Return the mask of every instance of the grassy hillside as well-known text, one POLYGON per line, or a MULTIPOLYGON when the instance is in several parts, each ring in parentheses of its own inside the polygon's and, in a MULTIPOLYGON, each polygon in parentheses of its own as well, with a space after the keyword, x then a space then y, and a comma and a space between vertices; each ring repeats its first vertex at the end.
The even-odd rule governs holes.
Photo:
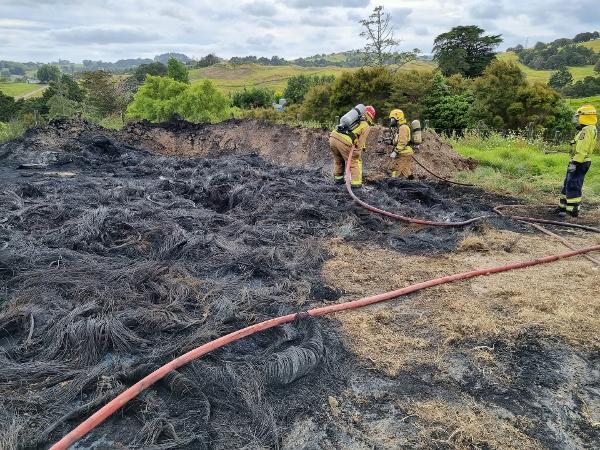
MULTIPOLYGON (((553 71, 551 70, 534 70, 518 62, 518 58, 516 54, 512 52, 505 52, 497 55, 498 59, 505 61, 511 61, 517 63, 526 75, 529 81, 535 81, 547 83, 553 71)), ((568 67, 575 81, 580 80, 588 76, 594 76, 595 74, 592 64, 587 66, 577 67, 568 67)))
MULTIPOLYGON (((256 86, 281 91, 285 89, 288 79, 293 76, 302 74, 309 75, 333 75, 338 76, 344 71, 353 71, 358 69, 351 68, 327 67, 320 68, 316 67, 284 66, 265 66, 253 64, 239 65, 219 64, 208 68, 194 69, 190 71, 190 80, 195 81, 205 79, 211 80, 227 94, 239 90, 256 86)), ((419 70, 432 69, 431 63, 419 61, 404 66, 403 70, 415 69, 419 70)))
POLYGON ((45 85, 22 83, 0 83, 0 90, 6 95, 18 98, 23 97, 33 97, 41 95, 43 91, 46 87, 45 85))
POLYGON ((600 95, 596 96, 583 98, 565 99, 568 105, 575 110, 576 109, 585 104, 590 104, 595 106, 600 111, 600 95))
POLYGON ((600 53, 600 39, 592 41, 591 41, 579 44, 585 47, 593 49, 595 52, 600 53))

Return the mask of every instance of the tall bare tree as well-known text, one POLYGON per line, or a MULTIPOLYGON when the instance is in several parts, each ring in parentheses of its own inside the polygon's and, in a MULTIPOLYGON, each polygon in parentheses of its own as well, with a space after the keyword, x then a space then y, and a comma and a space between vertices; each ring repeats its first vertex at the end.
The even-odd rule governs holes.
POLYGON ((364 49, 365 57, 365 64, 369 66, 382 67, 388 64, 396 64, 401 65, 413 60, 416 58, 417 48, 412 52, 401 52, 395 51, 400 42, 395 39, 393 29, 391 23, 391 16, 384 12, 384 6, 376 6, 369 18, 358 21, 365 28, 359 35, 366 38, 367 42, 364 49))

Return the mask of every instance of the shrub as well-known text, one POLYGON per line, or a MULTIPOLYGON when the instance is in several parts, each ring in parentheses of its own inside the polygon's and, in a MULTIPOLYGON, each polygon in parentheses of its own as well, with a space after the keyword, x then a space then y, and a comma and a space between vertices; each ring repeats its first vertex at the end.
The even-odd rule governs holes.
POLYGON ((335 81, 335 76, 331 75, 317 76, 308 76, 301 74, 302 75, 293 76, 288 80, 286 88, 283 95, 289 102, 299 103, 303 101, 310 88, 314 86, 330 83, 335 81))
POLYGON ((271 106, 274 96, 272 92, 266 89, 257 88, 245 89, 244 90, 235 92, 232 97, 232 102, 233 106, 243 109, 271 106))
POLYGON ((166 77, 159 77, 148 75, 144 83, 135 95, 133 101, 128 108, 128 116, 136 118, 141 118, 156 122, 169 120, 176 113, 193 122, 216 122, 227 117, 229 104, 228 99, 219 91, 215 88, 214 84, 207 80, 192 86, 166 77))

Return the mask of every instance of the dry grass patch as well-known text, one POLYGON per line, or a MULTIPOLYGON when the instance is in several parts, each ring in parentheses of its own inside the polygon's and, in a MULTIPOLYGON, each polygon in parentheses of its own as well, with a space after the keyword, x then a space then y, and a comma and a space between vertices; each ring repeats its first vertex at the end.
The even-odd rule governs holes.
POLYGON ((397 376, 403 368, 418 363, 432 362, 433 348, 433 342, 429 338, 405 335, 405 331, 396 322, 397 318, 395 314, 388 310, 380 309, 376 311, 352 311, 346 314, 341 320, 342 329, 351 347, 360 357, 370 361, 374 368, 391 376, 397 376))
MULTIPOLYGON (((358 355, 371 361, 374 367, 393 376, 407 364, 436 361, 453 344, 468 341, 510 341, 529 329, 551 336, 557 336, 577 347, 588 349, 600 349, 600 270, 581 256, 553 263, 435 287, 407 297, 376 306, 336 316, 349 347, 358 355)), ((336 240, 330 244, 334 257, 324 265, 323 276, 329 285, 348 294, 346 300, 391 290, 444 275, 527 260, 565 251, 561 244, 545 236, 525 235, 504 231, 487 230, 483 235, 467 237, 459 246, 459 252, 443 256, 407 256, 397 252, 378 249, 359 249, 336 240)), ((569 238, 577 246, 591 245, 589 235, 585 238, 569 238)), ((478 360, 493 359, 493 350, 486 355, 473 354, 478 360)))
POLYGON ((483 448, 508 450, 535 449, 543 449, 542 445, 518 429, 528 428, 526 420, 520 418, 508 419, 500 418, 471 399, 467 399, 460 403, 449 403, 444 401, 432 400, 421 402, 416 402, 410 410, 411 414, 419 418, 416 425, 420 430, 421 438, 433 446, 446 445, 454 449, 464 449, 483 448))

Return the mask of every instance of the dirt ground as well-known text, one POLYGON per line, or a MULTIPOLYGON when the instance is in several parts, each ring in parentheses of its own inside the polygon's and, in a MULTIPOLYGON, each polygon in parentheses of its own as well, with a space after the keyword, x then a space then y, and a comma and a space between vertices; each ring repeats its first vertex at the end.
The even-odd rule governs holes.
MULTIPOLYGON (((254 152, 270 162, 305 167, 322 167, 326 172, 330 170, 331 161, 328 144, 330 130, 301 128, 284 125, 276 125, 256 120, 230 120, 216 125, 196 125, 182 121, 159 125, 144 123, 131 125, 124 130, 121 136, 123 140, 161 154, 197 156, 218 153, 254 152)), ((477 164, 474 160, 460 156, 444 141, 432 131, 424 131, 424 142, 419 147, 418 157, 435 173, 443 177, 450 177, 457 171, 473 169, 477 164)), ((386 174, 390 161, 389 131, 381 127, 374 127, 369 135, 367 151, 364 157, 367 181, 380 181, 386 174)), ((420 177, 427 178, 431 175, 416 165, 413 172, 420 177)))
MULTIPOLYGON (((327 132, 236 120, 213 126, 174 122, 162 125, 136 124, 116 133, 82 121, 56 122, 0 147, 0 449, 46 448, 104 403, 162 363, 217 337, 269 317, 386 291, 443 275, 563 252, 562 245, 523 224, 493 214, 493 207, 515 201, 475 188, 453 186, 424 178, 416 181, 383 179, 376 158, 368 160, 371 182, 359 195, 370 203, 402 214, 440 220, 461 220, 486 214, 489 218, 460 230, 409 226, 368 213, 352 204, 343 188, 333 185, 328 175, 327 132)), ((186 448, 379 449, 415 448, 492 449, 515 448, 588 449, 600 447, 600 270, 589 260, 579 257, 551 264, 444 285, 369 308, 318 319, 305 319, 237 342, 184 367, 141 395, 78 444, 81 449, 135 448, 154 449, 186 448)), ((473 166, 431 134, 421 157, 446 175, 473 166)), ((600 241, 588 232, 555 230, 579 247, 600 241)), ((581 221, 597 225, 600 209, 588 209, 581 221)), ((510 210, 544 216, 551 210, 543 207, 510 210)))

